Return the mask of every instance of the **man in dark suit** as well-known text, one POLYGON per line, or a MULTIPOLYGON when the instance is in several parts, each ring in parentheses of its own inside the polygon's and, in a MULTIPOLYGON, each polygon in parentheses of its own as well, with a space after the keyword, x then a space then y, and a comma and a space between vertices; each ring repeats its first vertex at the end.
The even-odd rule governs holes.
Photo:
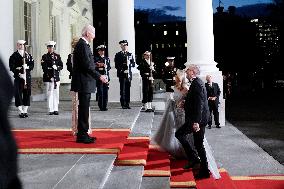
POLYGON ((34 66, 34 62, 33 57, 29 53, 25 51, 25 47, 24 45, 26 41, 22 40, 18 40, 17 45, 17 51, 16 51, 10 56, 9 63, 10 70, 14 73, 14 86, 15 102, 15 106, 18 108, 19 112, 19 117, 21 118, 25 118, 29 116, 27 112, 29 105, 30 107, 31 85, 31 70, 33 70, 34 66))
MULTIPOLYGON (((109 71, 111 68, 110 64, 110 60, 109 58, 105 56, 105 52, 106 46, 104 45, 99 45, 97 48, 98 52, 98 56, 96 57, 95 58, 96 70, 102 75, 106 75, 109 83, 110 80, 109 73, 109 71)), ((107 106, 108 100, 108 93, 109 87, 108 83, 102 83, 99 79, 97 82, 97 83, 98 105, 101 111, 106 111, 108 110, 107 106)))
POLYGON ((115 67, 117 70, 117 77, 119 78, 120 86, 120 99, 121 105, 123 109, 130 109, 129 102, 130 104, 130 91, 132 76, 132 67, 135 67, 135 61, 133 57, 132 53, 128 52, 128 44, 127 40, 123 40, 119 42, 120 45, 122 50, 116 54, 114 59, 115 63, 115 67))
POLYGON ((22 189, 21 184, 17 174, 17 149, 15 141, 11 132, 10 124, 8 120, 8 111, 11 101, 13 94, 13 86, 10 77, 7 72, 0 58, 0 76, 1 74, 0 81, 0 111, 1 109, 0 116, 0 155, 0 189, 22 189))
POLYGON ((96 79, 100 79, 103 83, 107 83, 107 78, 103 75, 96 71, 92 50, 91 49, 89 43, 91 43, 95 37, 95 29, 92 25, 88 25, 83 28, 82 32, 82 36, 76 45, 74 49, 73 56, 73 69, 71 85, 71 91, 78 92, 78 98, 79 102, 78 109, 78 130, 76 143, 95 143, 95 137, 91 137, 88 135, 89 123, 89 112, 91 93, 94 93, 96 88, 96 79))
POLYGON ((207 92, 208 103, 209 107, 210 115, 208 123, 208 128, 211 129, 212 123, 212 111, 214 116, 214 121, 217 128, 222 128, 220 127, 219 118, 219 113, 218 109, 219 101, 219 97, 221 92, 219 87, 217 83, 212 82, 212 76, 208 75, 207 74, 206 79, 207 83, 205 85, 207 92))
POLYGON ((187 77, 191 83, 188 94, 187 94, 184 105, 185 115, 185 123, 176 131, 175 135, 182 145, 189 161, 190 162, 187 167, 192 167, 194 175, 197 179, 206 178, 210 177, 206 155, 205 149, 203 143, 204 136, 205 132, 205 127, 208 122, 209 112, 206 89, 202 80, 196 76, 199 75, 199 67, 196 65, 186 63, 186 71, 187 77), (194 142, 194 146, 189 142, 187 135, 193 133, 194 142))

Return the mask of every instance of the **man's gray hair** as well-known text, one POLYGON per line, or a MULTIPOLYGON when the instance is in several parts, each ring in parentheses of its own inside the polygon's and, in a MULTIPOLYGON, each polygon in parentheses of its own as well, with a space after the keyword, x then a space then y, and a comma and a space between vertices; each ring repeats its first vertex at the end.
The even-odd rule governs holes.
POLYGON ((95 28, 91 25, 89 24, 85 26, 82 30, 82 36, 87 36, 87 33, 91 33, 95 35, 95 28))
POLYGON ((185 69, 185 70, 189 69, 193 70, 196 75, 200 75, 200 67, 198 65, 194 64, 185 63, 186 68, 185 69))

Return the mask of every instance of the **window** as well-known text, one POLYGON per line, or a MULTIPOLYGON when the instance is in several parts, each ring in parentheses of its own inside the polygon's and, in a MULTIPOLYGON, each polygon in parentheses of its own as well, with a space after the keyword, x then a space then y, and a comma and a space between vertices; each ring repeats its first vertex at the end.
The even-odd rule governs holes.
POLYGON ((164 35, 167 35, 167 31, 164 31, 164 35))
POLYGON ((31 52, 31 3, 25 2, 24 0, 24 39, 26 42, 26 47, 28 52, 31 52))

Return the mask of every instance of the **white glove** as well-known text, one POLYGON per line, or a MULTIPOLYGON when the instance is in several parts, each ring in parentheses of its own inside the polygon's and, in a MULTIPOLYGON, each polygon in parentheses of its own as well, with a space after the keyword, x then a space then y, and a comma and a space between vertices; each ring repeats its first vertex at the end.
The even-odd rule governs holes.
POLYGON ((154 78, 153 77, 149 77, 149 80, 154 81, 154 78))
POLYGON ((23 79, 27 79, 25 77, 25 74, 19 74, 19 77, 23 79))
POLYGON ((154 66, 150 66, 150 69, 153 70, 154 70, 154 66))
POLYGON ((27 64, 23 64, 23 69, 26 69, 24 70, 29 69, 29 65, 28 67, 27 64))
POLYGON ((57 70, 57 66, 55 65, 53 65, 52 68, 56 70, 57 70))

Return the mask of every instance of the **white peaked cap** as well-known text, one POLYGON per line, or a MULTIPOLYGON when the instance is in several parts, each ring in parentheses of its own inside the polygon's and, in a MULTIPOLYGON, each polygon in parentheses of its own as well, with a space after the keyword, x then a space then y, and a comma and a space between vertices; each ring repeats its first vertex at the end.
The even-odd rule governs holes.
POLYGON ((95 49, 106 49, 106 46, 104 45, 100 45, 95 49))
POLYGON ((53 41, 49 41, 44 44, 47 46, 55 46, 56 44, 57 43, 53 41))
POLYGON ((174 57, 167 57, 168 60, 174 60, 176 58, 174 57))
POLYGON ((17 43, 20 44, 25 44, 27 42, 24 40, 18 40, 17 43))
POLYGON ((152 53, 148 51, 146 51, 145 50, 144 55, 150 55, 152 53))

